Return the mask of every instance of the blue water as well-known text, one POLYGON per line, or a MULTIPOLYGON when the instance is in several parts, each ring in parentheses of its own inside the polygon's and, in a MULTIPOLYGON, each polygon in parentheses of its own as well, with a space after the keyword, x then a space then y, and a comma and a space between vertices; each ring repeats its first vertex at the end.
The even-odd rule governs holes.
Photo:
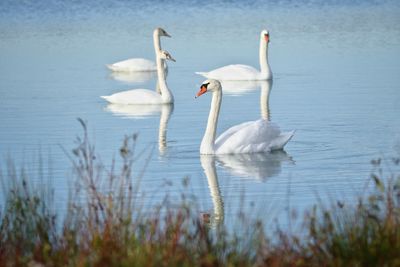
MULTIPOLYGON (((214 207, 223 203, 224 222, 231 223, 238 209, 244 207, 268 220, 279 218, 284 224, 288 206, 301 212, 321 199, 352 199, 363 190, 372 169, 371 159, 382 157, 389 161, 400 154, 400 4, 396 1, 299 1, 221 1, 210 3, 202 1, 60 1, 0 1, 0 157, 3 163, 9 156, 19 165, 26 165, 34 178, 37 171, 36 163, 39 154, 50 158, 57 208, 64 209, 71 177, 71 165, 61 147, 70 152, 74 147, 74 138, 82 132, 76 117, 88 121, 90 135, 103 162, 109 166, 113 157, 118 158, 118 150, 125 134, 139 133, 138 147, 147 151, 135 164, 139 172, 150 154, 150 160, 141 182, 144 201, 161 201, 166 194, 177 200, 182 192, 193 194, 198 198, 201 210, 213 213, 214 207), (199 149, 209 110, 210 96, 205 95, 195 101, 194 96, 204 78, 193 73, 233 63, 249 64, 258 68, 259 33, 264 27, 270 31, 269 57, 274 77, 269 103, 270 116, 284 131, 296 129, 296 134, 286 147, 285 152, 255 157, 236 156, 204 159, 202 168, 199 149), (154 58, 152 30, 161 25, 173 38, 162 38, 162 45, 178 62, 169 64, 168 83, 175 97, 174 109, 142 111, 110 108, 99 96, 133 88, 155 88, 155 77, 143 83, 129 81, 129 77, 114 77, 104 65, 132 57, 154 58), (166 147, 159 149, 160 116, 170 113, 166 135, 166 147), (181 182, 184 177, 190 177, 190 189, 185 189, 181 182), (217 191, 213 183, 210 174, 218 179, 217 191), (204 165, 210 171, 206 176, 204 165)), ((219 133, 233 125, 260 117, 260 87, 242 92, 224 95, 218 128, 219 133)))

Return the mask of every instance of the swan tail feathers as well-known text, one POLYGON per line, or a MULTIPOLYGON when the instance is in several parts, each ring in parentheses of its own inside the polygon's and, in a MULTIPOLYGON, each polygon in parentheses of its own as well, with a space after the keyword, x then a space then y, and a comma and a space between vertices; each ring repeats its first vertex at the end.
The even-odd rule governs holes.
POLYGON ((108 101, 108 102, 112 102, 109 100, 111 100, 110 96, 99 96, 102 98, 108 101))
POLYGON ((106 67, 111 70, 114 71, 120 71, 120 69, 116 66, 113 64, 106 64, 106 67))
POLYGON ((270 143, 269 147, 270 151, 278 150, 282 150, 287 143, 289 142, 294 135, 295 134, 295 130, 291 131, 282 133, 270 143))

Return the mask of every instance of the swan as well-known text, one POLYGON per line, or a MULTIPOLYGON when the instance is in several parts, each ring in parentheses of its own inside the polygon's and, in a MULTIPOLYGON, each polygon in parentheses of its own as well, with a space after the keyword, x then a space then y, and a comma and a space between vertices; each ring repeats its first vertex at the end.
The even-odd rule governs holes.
POLYGON ((220 82, 218 80, 208 79, 201 86, 199 91, 196 95, 196 98, 207 92, 212 92, 212 100, 206 130, 200 146, 200 154, 228 154, 251 153, 269 152, 275 150, 281 150, 292 137, 294 133, 294 131, 282 133, 277 125, 262 118, 258 120, 246 122, 232 127, 227 130, 216 139, 216 130, 222 97, 222 90, 220 82))
POLYGON ((100 96, 109 102, 115 104, 139 104, 143 105, 154 104, 166 104, 173 103, 174 99, 172 94, 167 85, 166 80, 166 73, 163 68, 163 64, 165 60, 176 61, 172 57, 167 51, 162 50, 157 52, 157 71, 158 83, 161 94, 151 90, 145 89, 134 89, 113 94, 109 96, 100 96))
MULTIPOLYGON (((138 72, 157 71, 157 64, 150 60, 142 58, 133 58, 111 64, 105 65, 111 70, 117 72, 138 72)), ((160 40, 160 36, 171 37, 164 29, 160 28, 156 28, 153 32, 153 37, 154 47, 156 55, 161 49, 160 40)), ((164 67, 166 68, 166 64, 164 67)))
POLYGON ((268 62, 268 45, 270 38, 268 30, 263 30, 260 35, 260 39, 259 58, 261 71, 258 70, 251 66, 238 64, 233 65, 229 65, 213 70, 209 72, 195 72, 209 79, 216 79, 221 81, 226 80, 267 80, 272 79, 272 74, 271 69, 268 62))

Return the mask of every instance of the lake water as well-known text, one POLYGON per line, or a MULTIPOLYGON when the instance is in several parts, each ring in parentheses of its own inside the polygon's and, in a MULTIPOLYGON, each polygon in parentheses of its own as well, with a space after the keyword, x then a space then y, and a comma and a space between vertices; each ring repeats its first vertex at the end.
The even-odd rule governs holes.
MULTIPOLYGON (((371 160, 380 157, 389 161, 400 154, 400 1, 343 1, 222 1, 210 3, 202 1, 73 1, 69 3, 59 0, 35 1, 1 0, 0 5, 0 147, 1 167, 5 170, 5 159, 11 157, 20 166, 25 165, 35 178, 38 154, 50 159, 57 206, 64 207, 72 166, 61 147, 70 152, 74 147, 74 138, 83 132, 76 118, 88 121, 90 135, 103 162, 109 165, 113 157, 118 157, 118 150, 125 134, 139 133, 138 147, 147 151, 136 164, 139 171, 150 152, 151 157, 141 183, 144 200, 159 202, 167 193, 175 200, 183 193, 194 194, 198 199, 202 211, 223 215, 227 224, 231 223, 238 209, 243 208, 268 219, 279 218, 284 224, 288 207, 302 211, 316 203, 318 199, 352 199, 362 191, 372 170, 371 160), (269 59, 274 78, 269 98, 269 115, 284 131, 296 130, 295 136, 287 145, 284 152, 267 155, 211 157, 199 157, 199 146, 205 127, 211 98, 208 94, 194 100, 195 94, 204 78, 193 73, 233 63, 249 64, 258 68, 259 33, 264 27, 270 31, 269 59), (178 62, 169 64, 168 84, 175 97, 174 108, 142 110, 108 105, 100 96, 134 88, 155 88, 155 77, 142 83, 129 81, 129 77, 113 76, 104 65, 132 57, 154 58, 152 30, 160 25, 173 37, 161 39, 163 48, 169 51, 178 62), (165 146, 159 146, 159 127, 167 129, 165 146), (181 182, 184 177, 190 177, 190 188, 185 190, 181 182)), ((245 121, 258 119, 261 115, 260 96, 267 85, 224 95, 218 128, 219 133, 231 126, 245 121)))

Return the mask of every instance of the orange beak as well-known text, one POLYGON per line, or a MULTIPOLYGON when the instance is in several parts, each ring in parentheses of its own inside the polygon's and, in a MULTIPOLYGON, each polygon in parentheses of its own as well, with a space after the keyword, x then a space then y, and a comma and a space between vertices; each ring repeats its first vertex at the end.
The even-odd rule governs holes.
POLYGON ((207 92, 207 87, 203 85, 200 87, 200 89, 196 95, 196 97, 194 98, 196 98, 207 92))
POLYGON ((264 36, 266 42, 268 43, 269 41, 269 36, 270 35, 266 34, 264 36))

